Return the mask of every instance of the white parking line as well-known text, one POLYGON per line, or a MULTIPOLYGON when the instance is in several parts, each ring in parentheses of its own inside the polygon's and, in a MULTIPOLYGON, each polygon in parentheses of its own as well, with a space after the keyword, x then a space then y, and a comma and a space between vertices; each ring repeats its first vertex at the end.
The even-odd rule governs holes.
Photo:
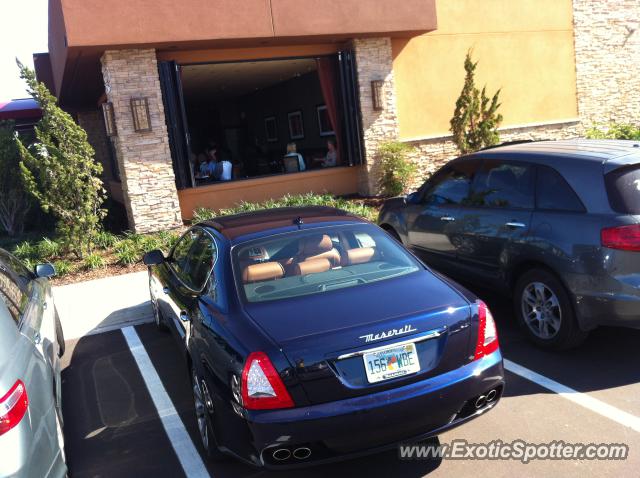
POLYGON ((157 410, 163 426, 184 471, 188 477, 210 477, 200 456, 182 422, 152 363, 150 358, 141 342, 137 333, 131 325, 122 329, 123 334, 157 410))
POLYGON ((565 398, 588 409, 635 431, 640 433, 640 418, 619 409, 579 391, 566 386, 504 358, 504 363, 505 369, 560 395, 565 398))

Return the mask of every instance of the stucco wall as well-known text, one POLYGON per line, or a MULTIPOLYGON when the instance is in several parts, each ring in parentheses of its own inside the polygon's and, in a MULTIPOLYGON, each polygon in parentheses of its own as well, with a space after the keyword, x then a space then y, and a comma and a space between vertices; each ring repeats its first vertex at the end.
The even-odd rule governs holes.
POLYGON ((603 123, 611 121, 640 124, 640 0, 573 0, 574 10, 576 67, 579 110, 583 125, 588 128, 594 123, 603 123))
POLYGON ((410 39, 393 39, 393 63, 396 87, 400 137, 404 140, 424 138, 448 134, 450 118, 464 82, 464 58, 467 51, 473 48, 473 58, 479 62, 476 77, 477 85, 481 87, 486 84, 490 93, 501 88, 501 111, 505 127, 573 119, 577 118, 576 83, 574 60, 571 0, 437 0, 438 30, 410 39))

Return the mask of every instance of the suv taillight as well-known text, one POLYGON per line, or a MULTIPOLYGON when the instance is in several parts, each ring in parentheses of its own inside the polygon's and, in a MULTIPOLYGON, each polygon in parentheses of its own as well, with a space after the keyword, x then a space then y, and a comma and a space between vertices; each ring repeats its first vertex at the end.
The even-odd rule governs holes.
POLYGON ((487 306, 484 302, 479 300, 477 304, 479 324, 478 331, 478 338, 475 351, 474 360, 477 360, 498 350, 499 344, 496 326, 492 315, 487 306))
POLYGON ((242 389, 241 387, 243 405, 246 409, 255 410, 290 408, 295 406, 285 386, 272 363, 266 354, 262 352, 253 352, 248 357, 242 373, 242 389))
POLYGON ((26 413, 28 406, 28 397, 24 383, 19 379, 12 387, 0 400, 0 435, 2 435, 18 425, 26 413))
POLYGON ((601 243, 603 247, 629 251, 640 251, 640 224, 635 224, 633 225, 629 225, 602 229, 601 234, 601 243))

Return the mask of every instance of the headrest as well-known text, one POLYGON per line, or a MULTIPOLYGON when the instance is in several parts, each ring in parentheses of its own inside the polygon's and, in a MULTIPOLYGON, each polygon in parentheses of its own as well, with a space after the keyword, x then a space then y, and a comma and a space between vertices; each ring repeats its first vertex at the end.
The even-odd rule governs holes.
POLYGON ((375 253, 375 249, 371 247, 364 247, 362 248, 357 248, 351 249, 347 251, 347 263, 352 265, 356 264, 360 264, 368 262, 372 259, 375 253))
POLYGON ((333 248, 333 244, 330 237, 326 235, 316 235, 304 238, 300 242, 299 253, 303 255, 314 255, 329 251, 333 248))
POLYGON ((250 265, 244 268, 243 273, 243 281, 245 284, 255 282, 277 279, 283 277, 285 273, 283 266, 278 262, 265 262, 250 265))
POLYGON ((302 262, 296 264, 294 271, 295 275, 305 275, 314 273, 318 273, 327 271, 331 269, 331 264, 329 260, 325 258, 320 259, 315 259, 302 262))

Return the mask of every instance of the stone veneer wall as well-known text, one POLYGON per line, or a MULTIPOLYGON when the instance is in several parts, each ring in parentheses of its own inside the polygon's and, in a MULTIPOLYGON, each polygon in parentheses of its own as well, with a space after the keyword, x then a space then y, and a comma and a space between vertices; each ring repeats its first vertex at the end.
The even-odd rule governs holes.
POLYGON ((143 233, 182 226, 179 204, 168 139, 155 50, 150 49, 138 50, 110 50, 105 52, 101 60, 107 98, 113 104, 117 129, 117 134, 114 141, 130 228, 138 233, 143 233), (134 131, 130 102, 131 97, 148 97, 152 128, 150 132, 139 133, 134 131))
POLYGON ((360 105, 364 144, 364 151, 365 163, 360 173, 359 182, 359 193, 365 195, 377 195, 378 187, 377 181, 378 175, 376 153, 378 145, 386 141, 396 140, 399 136, 392 54, 391 39, 387 37, 375 38, 357 39, 353 41, 359 87, 360 105), (373 110, 371 82, 375 80, 384 80, 383 93, 383 101, 384 107, 382 111, 373 110))
POLYGON ((619 122, 640 124, 640 0, 573 0, 574 28, 578 101, 580 116, 584 127, 588 128, 595 123, 619 122))

